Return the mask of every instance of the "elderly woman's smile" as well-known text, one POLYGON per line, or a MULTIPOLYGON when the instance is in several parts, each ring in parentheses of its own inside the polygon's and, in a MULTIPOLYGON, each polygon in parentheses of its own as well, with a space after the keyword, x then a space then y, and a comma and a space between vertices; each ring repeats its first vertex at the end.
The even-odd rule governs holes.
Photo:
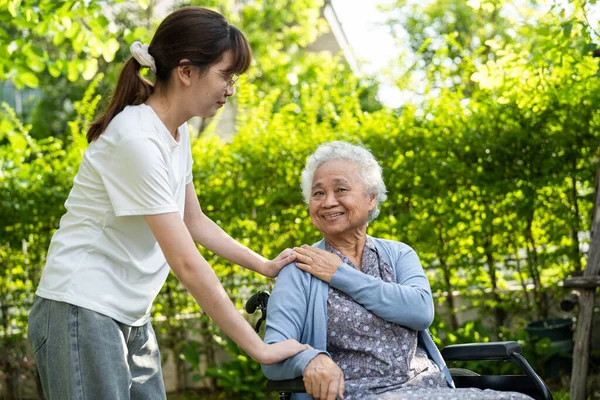
POLYGON ((338 219, 337 217, 344 215, 344 213, 342 212, 335 212, 337 213, 329 214, 331 213, 326 213, 322 214, 322 218, 323 218, 329 221, 334 221, 338 219))
POLYGON ((358 166, 352 161, 341 159, 333 159, 324 163, 315 171, 309 203, 310 214, 312 221, 316 228, 326 236, 331 235, 348 234, 360 229, 364 229, 368 221, 369 212, 375 207, 375 197, 367 194, 367 190, 358 172, 358 166))

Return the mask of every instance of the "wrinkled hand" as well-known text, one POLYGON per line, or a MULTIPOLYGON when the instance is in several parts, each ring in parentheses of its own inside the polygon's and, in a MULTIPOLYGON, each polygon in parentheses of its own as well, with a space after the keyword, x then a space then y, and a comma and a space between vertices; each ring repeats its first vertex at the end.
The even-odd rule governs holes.
POLYGON ((273 260, 266 261, 263 269, 261 272, 264 276, 271 277, 276 277, 284 266, 292 262, 296 259, 296 253, 290 249, 285 249, 273 260))
POLYGON ((326 355, 320 354, 309 362, 304 371, 303 378, 304 383, 307 394, 311 397, 318 400, 335 400, 336 398, 343 399, 345 388, 343 371, 326 355))
POLYGON ((296 254, 296 266, 301 269, 326 282, 330 282, 331 278, 338 268, 343 263, 339 256, 321 249, 305 245, 293 249, 296 254))
POLYGON ((263 344, 262 348, 253 354, 250 355, 258 362, 265 365, 274 364, 306 350, 312 349, 311 345, 298 343, 294 338, 271 344, 263 344))

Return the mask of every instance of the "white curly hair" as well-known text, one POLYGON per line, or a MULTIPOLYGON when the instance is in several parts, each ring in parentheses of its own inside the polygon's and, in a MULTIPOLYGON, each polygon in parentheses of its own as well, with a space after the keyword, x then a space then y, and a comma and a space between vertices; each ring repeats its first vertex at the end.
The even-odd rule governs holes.
POLYGON ((369 150, 361 146, 355 145, 342 141, 333 141, 321 144, 313 154, 308 158, 302 174, 301 183, 303 197, 307 207, 310 201, 313 178, 316 171, 321 165, 330 160, 339 159, 350 161, 354 163, 358 168, 361 179, 365 186, 367 195, 376 195, 376 205, 370 212, 368 217, 369 223, 373 220, 380 214, 379 205, 387 199, 386 188, 382 178, 382 168, 369 150))

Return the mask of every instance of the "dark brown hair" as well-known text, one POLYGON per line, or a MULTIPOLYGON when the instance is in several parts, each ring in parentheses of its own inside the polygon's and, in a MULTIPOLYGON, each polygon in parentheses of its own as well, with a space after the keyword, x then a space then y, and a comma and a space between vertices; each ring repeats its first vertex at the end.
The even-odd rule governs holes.
MULTIPOLYGON (((156 82, 168 82, 172 70, 177 67, 182 59, 188 59, 190 63, 199 67, 202 73, 206 73, 209 66, 221 60, 225 51, 232 50, 233 62, 226 74, 241 74, 249 68, 251 60, 251 51, 247 39, 238 29, 230 25, 222 15, 216 12, 202 7, 191 6, 179 9, 167 16, 159 26, 147 50, 156 62, 156 82)), ((88 144, 97 139, 105 130, 112 119, 128 105, 137 105, 146 101, 153 91, 153 84, 140 76, 141 65, 132 57, 126 61, 120 73, 114 94, 104 114, 91 125, 87 133, 88 144)))

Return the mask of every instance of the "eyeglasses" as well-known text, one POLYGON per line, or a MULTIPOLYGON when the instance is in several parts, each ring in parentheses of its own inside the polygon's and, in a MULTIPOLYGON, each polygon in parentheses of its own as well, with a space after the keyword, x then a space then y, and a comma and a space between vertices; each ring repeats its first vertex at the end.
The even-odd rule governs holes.
POLYGON ((215 69, 209 68, 209 70, 219 75, 225 79, 228 85, 228 86, 233 87, 239 79, 241 75, 234 74, 230 76, 226 75, 219 71, 215 69))
MULTIPOLYGON (((240 75, 236 74, 229 76, 223 73, 218 70, 211 68, 208 69, 224 78, 227 83, 228 86, 233 87, 236 83, 240 77, 240 75)), ((193 63, 194 62, 185 62, 178 65, 182 66, 191 65, 199 68, 203 68, 206 66, 205 65, 193 63)))

